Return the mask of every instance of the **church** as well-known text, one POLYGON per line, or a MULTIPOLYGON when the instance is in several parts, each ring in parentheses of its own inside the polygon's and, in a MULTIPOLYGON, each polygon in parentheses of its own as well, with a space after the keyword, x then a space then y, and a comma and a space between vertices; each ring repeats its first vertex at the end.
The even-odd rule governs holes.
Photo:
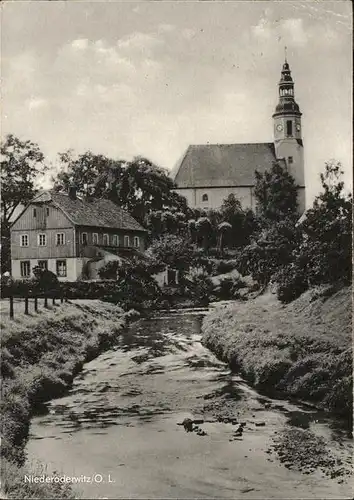
POLYGON ((270 169, 275 161, 280 162, 294 178, 298 189, 298 198, 299 214, 303 213, 305 209, 305 192, 304 159, 300 108, 295 100, 294 85, 289 65, 286 58, 281 71, 281 77, 278 85, 279 101, 272 116, 274 140, 266 143, 222 144, 190 145, 177 165, 174 170, 174 180, 177 186, 176 191, 187 199, 188 204, 191 208, 210 209, 219 209, 224 200, 232 193, 237 197, 243 208, 256 209, 256 201, 254 196, 255 170, 262 173, 270 169))

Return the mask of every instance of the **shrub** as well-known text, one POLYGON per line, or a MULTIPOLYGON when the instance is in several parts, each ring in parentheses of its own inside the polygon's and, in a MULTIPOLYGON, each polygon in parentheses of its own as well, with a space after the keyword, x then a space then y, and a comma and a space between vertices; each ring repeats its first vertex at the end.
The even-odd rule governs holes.
POLYGON ((215 295, 222 300, 226 300, 235 298, 239 298, 239 293, 238 291, 246 286, 245 282, 241 278, 237 277, 227 277, 220 280, 219 284, 214 291, 215 295))
POLYGON ((192 271, 185 277, 183 281, 183 285, 185 290, 185 294, 190 298, 199 303, 205 304, 209 303, 210 297, 214 289, 214 284, 206 273, 196 271, 192 271))
POLYGON ((277 296, 279 300, 283 303, 288 303, 296 299, 304 292, 308 289, 308 282, 305 270, 299 267, 292 263, 280 269, 280 271, 276 274, 274 278, 277 283, 277 296))
POLYGON ((213 274, 215 275, 228 273, 235 269, 237 269, 237 261, 235 260, 222 260, 214 262, 213 270, 213 274))

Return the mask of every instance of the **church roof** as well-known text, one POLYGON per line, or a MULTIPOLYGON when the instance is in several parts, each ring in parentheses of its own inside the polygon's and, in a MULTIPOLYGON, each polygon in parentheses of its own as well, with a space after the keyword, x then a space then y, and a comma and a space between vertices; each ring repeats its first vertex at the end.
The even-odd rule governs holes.
POLYGON ((190 145, 179 164, 176 166, 174 180, 178 188, 191 187, 212 187, 235 186, 253 186, 255 182, 255 177, 254 172, 257 170, 262 173, 270 168, 276 159, 274 143, 247 143, 245 144, 224 144, 202 145, 190 145))

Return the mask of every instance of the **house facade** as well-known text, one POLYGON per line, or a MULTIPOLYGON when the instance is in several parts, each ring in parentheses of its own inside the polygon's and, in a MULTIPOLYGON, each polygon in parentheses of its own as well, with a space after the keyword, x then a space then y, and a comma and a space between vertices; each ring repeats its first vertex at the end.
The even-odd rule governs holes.
POLYGON ((299 213, 303 213, 305 209, 305 187, 304 154, 302 136, 301 111, 295 100, 294 84, 288 62, 285 60, 281 72, 281 76, 278 86, 278 103, 272 116, 273 124, 273 142, 262 143, 190 145, 174 169, 173 177, 177 187, 176 191, 186 198, 189 206, 206 210, 220 208, 224 200, 232 193, 239 199, 243 208, 256 209, 256 200, 254 196, 255 171, 262 173, 271 169, 273 162, 278 161, 285 167, 295 180, 298 192, 298 205, 299 213))
POLYGON ((96 279, 98 275, 98 270, 110 260, 121 260, 125 255, 144 252, 147 232, 133 217, 109 200, 100 199, 84 200, 76 196, 76 190, 72 188, 67 194, 50 191, 42 193, 33 200, 22 212, 13 223, 11 229, 11 274, 14 279, 23 279, 30 278, 33 274, 32 270, 36 265, 49 270, 58 276, 59 280, 66 281, 74 281, 78 279, 96 279))

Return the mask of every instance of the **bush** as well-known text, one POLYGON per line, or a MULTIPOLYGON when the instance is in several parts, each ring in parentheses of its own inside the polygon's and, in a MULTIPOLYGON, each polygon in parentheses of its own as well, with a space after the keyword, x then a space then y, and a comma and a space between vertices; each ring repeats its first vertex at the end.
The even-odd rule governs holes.
POLYGON ((274 279, 277 283, 277 296, 279 300, 283 303, 288 303, 296 299, 304 292, 308 289, 308 282, 305 270, 299 267, 294 264, 291 264, 280 269, 280 271, 276 274, 274 279))
POLYGON ((227 300, 241 297, 240 296, 238 291, 246 286, 245 282, 239 277, 228 277, 220 280, 219 285, 214 289, 214 293, 219 299, 223 300, 227 300))
POLYGON ((237 269, 237 261, 235 260, 221 260, 215 262, 213 268, 213 274, 215 275, 228 273, 235 269, 237 269))
POLYGON ((202 304, 208 304, 211 296, 214 289, 214 285, 208 275, 202 272, 195 271, 189 273, 183 280, 182 286, 184 286, 185 294, 190 298, 196 302, 202 304))

